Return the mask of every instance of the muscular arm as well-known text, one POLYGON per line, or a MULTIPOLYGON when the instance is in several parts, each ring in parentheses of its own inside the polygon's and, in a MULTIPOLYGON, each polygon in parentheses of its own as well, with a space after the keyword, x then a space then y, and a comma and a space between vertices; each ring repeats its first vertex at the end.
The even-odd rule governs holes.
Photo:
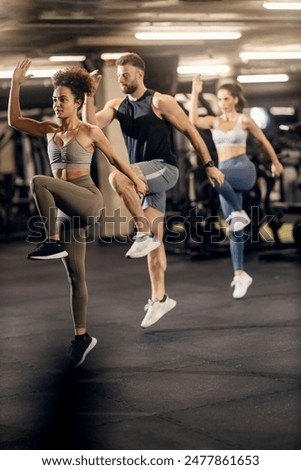
POLYGON ((59 126, 55 123, 50 122, 52 121, 39 121, 29 118, 23 117, 21 111, 19 103, 19 94, 20 86, 16 85, 17 86, 12 85, 10 92, 8 106, 8 124, 15 129, 36 136, 44 136, 48 133, 54 132, 59 126))
POLYGON ((118 154, 110 142, 106 137, 102 131, 96 126, 92 125, 90 128, 90 135, 93 141, 95 146, 101 150, 101 151, 109 161, 111 165, 115 166, 118 170, 125 174, 133 183, 139 196, 146 194, 147 187, 145 183, 136 175, 129 164, 124 161, 118 154))
MULTIPOLYGON (((101 129, 106 127, 115 119, 116 111, 122 99, 113 99, 107 102, 102 110, 96 112, 95 107, 95 95, 91 94, 86 96, 84 104, 82 111, 82 115, 83 121, 91 124, 96 125, 101 129)), ((102 79, 102 77, 97 70, 95 70, 90 74, 93 79, 95 83, 95 94, 102 79)))
POLYGON ((83 109, 83 120, 91 124, 96 125, 101 129, 106 127, 114 120, 116 112, 116 106, 118 106, 118 100, 111 100, 106 104, 102 110, 95 112, 94 96, 87 96, 85 102, 83 109))
MULTIPOLYGON (((164 119, 172 124, 173 126, 187 137, 191 143, 193 147, 200 157, 202 162, 204 165, 208 162, 212 160, 207 147, 204 141, 193 124, 190 121, 188 117, 172 96, 155 93, 153 101, 154 109, 158 115, 159 115, 164 119)), ((214 179, 221 185, 223 182, 223 175, 216 167, 206 169, 208 179, 209 179, 212 185, 214 179)))
POLYGON ((10 91, 8 105, 8 124, 15 129, 37 136, 44 136, 48 133, 55 132, 59 126, 55 123, 50 121, 39 121, 22 116, 20 105, 20 87, 23 82, 32 76, 26 74, 31 63, 30 59, 22 59, 17 65, 14 71, 10 91))

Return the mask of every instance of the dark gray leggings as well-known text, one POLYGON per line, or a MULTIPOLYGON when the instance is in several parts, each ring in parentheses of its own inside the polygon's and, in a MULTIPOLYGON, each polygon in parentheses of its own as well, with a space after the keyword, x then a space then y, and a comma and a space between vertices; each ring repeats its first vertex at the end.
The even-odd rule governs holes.
POLYGON ((70 295, 71 311, 75 328, 86 328, 87 322, 87 315, 88 293, 86 281, 85 261, 86 249, 86 228, 99 220, 103 206, 103 200, 102 195, 90 176, 84 176, 70 182, 43 175, 36 175, 31 182, 31 189, 40 215, 44 223, 47 236, 52 236, 59 231, 67 252, 68 256, 62 260, 67 272, 70 288, 70 295))

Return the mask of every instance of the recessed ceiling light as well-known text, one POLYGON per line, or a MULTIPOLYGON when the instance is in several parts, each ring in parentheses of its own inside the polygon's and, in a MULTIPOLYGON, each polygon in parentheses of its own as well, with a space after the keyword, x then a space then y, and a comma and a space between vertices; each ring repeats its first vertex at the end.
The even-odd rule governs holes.
POLYGON ((256 74, 252 75, 239 75, 236 80, 240 83, 266 83, 281 82, 285 82, 289 80, 289 76, 286 74, 256 74))
POLYGON ((86 60, 86 56, 82 55, 83 56, 75 55, 63 55, 59 56, 50 56, 49 59, 50 62, 82 62, 86 60))
POLYGON ((294 116, 296 113, 296 109, 292 106, 281 106, 283 107, 278 106, 274 106, 270 108, 270 111, 272 115, 281 115, 294 116))
POLYGON ((244 61, 255 60, 281 60, 285 59, 288 60, 292 60, 301 59, 301 51, 251 51, 247 52, 242 52, 239 54, 241 59, 244 61))
POLYGON ((274 10, 301 10, 301 3, 297 2, 263 2, 263 4, 262 6, 267 9, 274 10))
POLYGON ((189 41, 194 40, 233 40, 241 38, 241 33, 237 32, 223 32, 219 31, 213 32, 199 32, 193 31, 189 32, 179 31, 177 32, 139 32, 135 34, 136 39, 143 40, 166 40, 181 41, 185 40, 189 41))
POLYGON ((120 57, 126 53, 124 52, 105 52, 100 55, 100 58, 104 61, 109 61, 116 60, 120 57))

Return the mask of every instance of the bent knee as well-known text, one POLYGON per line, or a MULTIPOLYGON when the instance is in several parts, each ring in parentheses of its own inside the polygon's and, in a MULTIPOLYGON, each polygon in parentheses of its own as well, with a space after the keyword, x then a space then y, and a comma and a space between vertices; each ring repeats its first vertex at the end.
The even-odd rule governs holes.
POLYGON ((32 190, 42 185, 47 177, 44 175, 35 175, 31 178, 30 182, 30 186, 32 190))

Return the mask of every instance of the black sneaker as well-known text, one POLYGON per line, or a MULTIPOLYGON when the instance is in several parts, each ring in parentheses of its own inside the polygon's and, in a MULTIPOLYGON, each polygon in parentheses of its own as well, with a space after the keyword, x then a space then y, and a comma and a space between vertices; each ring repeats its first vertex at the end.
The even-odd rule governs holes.
POLYGON ((75 338, 72 342, 70 348, 70 367, 75 368, 81 365, 84 361, 88 353, 95 347, 97 343, 97 339, 86 334, 75 338))
POLYGON ((57 240, 46 240, 38 245, 36 249, 27 255, 27 259, 37 260, 52 259, 57 259, 62 258, 68 256, 68 254, 64 247, 62 242, 57 240))

